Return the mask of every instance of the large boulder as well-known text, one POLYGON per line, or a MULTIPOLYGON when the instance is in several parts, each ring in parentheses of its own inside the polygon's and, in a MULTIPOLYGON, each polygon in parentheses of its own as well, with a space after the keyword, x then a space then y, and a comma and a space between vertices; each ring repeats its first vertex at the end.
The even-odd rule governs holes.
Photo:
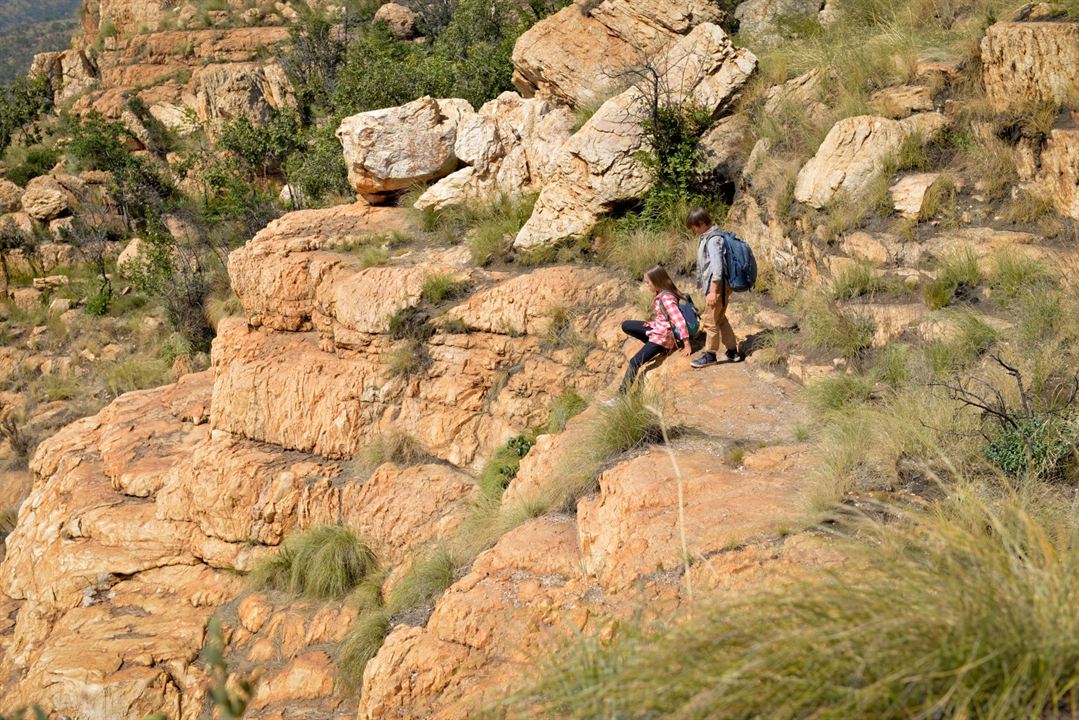
POLYGON ((738 31, 766 41, 777 41, 781 39, 777 27, 780 20, 792 17, 805 17, 816 16, 824 4, 821 0, 747 0, 736 7, 734 14, 739 23, 738 31))
MULTIPOLYGON (((558 158, 558 167, 550 181, 543 187, 532 216, 516 237, 516 246, 524 248, 553 244, 586 234, 592 229, 598 217, 624 202, 640 197, 651 185, 653 177, 638 155, 647 148, 647 138, 641 121, 646 115, 649 93, 648 83, 643 81, 604 103, 581 129, 563 147, 558 158)), ((662 87, 666 87, 671 102, 691 102, 717 116, 724 114, 757 66, 756 57, 747 50, 734 48, 725 32, 717 25, 707 23, 698 26, 689 34, 656 56, 653 62, 662 87)))
POLYGON ((841 120, 833 126, 813 158, 804 165, 797 177, 794 193, 795 200, 819 208, 829 203, 839 194, 854 196, 864 192, 885 165, 887 160, 896 153, 907 139, 916 134, 927 140, 946 125, 946 119, 938 113, 923 113, 901 121, 875 116, 857 116, 841 120))
POLYGON ((0 215, 8 213, 13 213, 18 212, 21 208, 21 199, 23 192, 17 185, 5 179, 0 179, 0 215))
POLYGON ((578 2, 539 22, 519 38, 513 53, 515 87, 526 97, 537 95, 557 98, 579 107, 595 105, 636 80, 632 73, 643 61, 700 23, 723 21, 725 13, 718 4, 704 0, 692 0, 682 3, 670 3, 657 0, 603 0, 599 2, 578 2))
POLYGON ((1062 104, 1079 102, 1075 71, 1079 64, 1079 22, 1001 22, 989 27, 981 43, 982 74, 987 97, 992 107, 998 110, 1020 109, 1033 103, 1048 102, 1062 104))
POLYGON ((416 208, 439 208, 490 199, 501 193, 515 195, 533 191, 541 187, 553 173, 558 152, 573 133, 574 115, 567 106, 539 98, 522 99, 517 93, 506 92, 483 106, 478 113, 463 115, 458 126, 454 152, 465 166, 429 188, 417 201, 416 208))
POLYGON ((350 183, 359 195, 376 202, 416 185, 445 177, 457 168, 458 160, 455 149, 459 121, 464 117, 475 113, 467 100, 457 99, 437 100, 428 96, 397 107, 361 113, 344 119, 337 131, 337 136, 343 145, 350 183))
POLYGON ((1037 183, 1045 189, 1061 214, 1079 220, 1079 130, 1074 125, 1069 129, 1056 129, 1052 131, 1041 155, 1041 168, 1037 183))
POLYGON ((86 188, 84 183, 76 177, 62 174, 38 176, 29 182, 22 196, 21 201, 24 211, 33 218, 43 223, 73 211, 86 188))
POLYGON ((211 64, 197 70, 189 83, 190 90, 185 94, 185 105, 192 108, 200 121, 216 128, 233 119, 244 117, 259 125, 268 120, 273 111, 293 106, 295 102, 290 81, 279 63, 244 62, 211 64))
POLYGON ((374 18, 375 22, 384 22, 393 34, 400 39, 408 39, 416 36, 416 13, 406 6, 393 2, 387 2, 376 11, 374 18))

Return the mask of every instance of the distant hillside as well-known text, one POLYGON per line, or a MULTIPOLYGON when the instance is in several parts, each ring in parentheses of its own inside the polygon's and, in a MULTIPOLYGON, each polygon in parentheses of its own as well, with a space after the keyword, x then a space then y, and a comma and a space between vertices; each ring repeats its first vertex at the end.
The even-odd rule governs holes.
POLYGON ((34 54, 43 51, 64 49, 68 44, 77 24, 77 10, 81 0, 1 0, 0 5, 0 47, 4 48, 0 56, 0 82, 9 82, 27 71, 34 54))

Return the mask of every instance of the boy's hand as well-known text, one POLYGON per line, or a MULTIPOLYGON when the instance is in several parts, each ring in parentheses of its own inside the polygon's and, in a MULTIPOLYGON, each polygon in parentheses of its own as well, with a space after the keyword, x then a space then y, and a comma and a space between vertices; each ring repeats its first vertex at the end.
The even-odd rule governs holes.
POLYGON ((706 304, 708 308, 714 307, 718 299, 718 294, 714 291, 710 291, 706 297, 706 304))

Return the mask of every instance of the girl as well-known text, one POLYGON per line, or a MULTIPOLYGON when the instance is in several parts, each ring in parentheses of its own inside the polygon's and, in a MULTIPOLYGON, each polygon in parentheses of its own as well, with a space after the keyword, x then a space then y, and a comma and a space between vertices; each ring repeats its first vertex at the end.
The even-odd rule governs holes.
MULTIPOLYGON (((618 393, 626 393, 634 383, 641 367, 657 356, 671 352, 676 347, 676 341, 672 326, 672 322, 680 338, 688 338, 688 331, 685 321, 678 307, 678 301, 684 301, 685 297, 677 288, 664 268, 658 265, 644 273, 644 282, 655 295, 652 306, 653 317, 651 321, 628 320, 622 323, 622 331, 645 344, 632 358, 618 393)), ((684 342, 683 353, 688 357, 692 353, 690 341, 684 342)))

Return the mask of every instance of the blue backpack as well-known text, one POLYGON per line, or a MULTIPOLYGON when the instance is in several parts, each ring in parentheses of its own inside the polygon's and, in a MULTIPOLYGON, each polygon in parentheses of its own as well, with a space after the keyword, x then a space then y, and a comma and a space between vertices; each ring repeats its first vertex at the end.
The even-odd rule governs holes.
POLYGON ((744 292, 753 289, 757 276, 757 266, 752 250, 749 245, 740 239, 733 233, 720 230, 719 235, 723 239, 724 247, 725 278, 728 286, 735 292, 744 292))
MULTIPOLYGON (((699 315, 690 295, 686 295, 684 301, 677 303, 678 308, 684 319, 690 338, 694 337, 700 329, 700 320, 699 315)), ((681 342, 688 338, 680 338, 675 325, 661 302, 660 307, 666 317, 676 341, 681 342)))

